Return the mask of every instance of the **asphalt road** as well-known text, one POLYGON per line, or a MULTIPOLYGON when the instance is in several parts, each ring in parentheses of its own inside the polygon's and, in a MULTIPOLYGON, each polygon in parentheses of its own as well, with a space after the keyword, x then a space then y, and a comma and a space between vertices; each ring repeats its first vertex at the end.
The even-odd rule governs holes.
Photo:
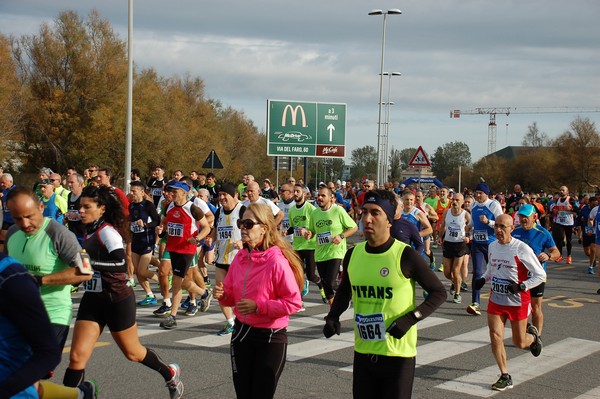
MULTIPOLYGON (((587 264, 580 245, 574 240, 573 265, 550 263, 544 303, 545 325, 543 335, 544 349, 540 357, 535 358, 528 352, 514 348, 509 337, 505 340, 514 389, 499 393, 488 388, 498 378, 499 372, 492 355, 488 337, 485 312, 480 317, 468 315, 465 310, 470 300, 470 293, 463 293, 463 304, 453 304, 449 295, 447 302, 429 318, 420 323, 416 378, 414 382, 413 398, 434 398, 463 399, 498 395, 504 398, 538 398, 583 399, 600 398, 600 382, 596 376, 600 366, 600 295, 595 294, 600 285, 599 277, 587 274, 587 264)), ((306 299, 307 310, 292 317, 289 334, 288 360, 278 387, 276 398, 351 398, 352 373, 348 370, 353 357, 351 310, 345 313, 346 320, 342 324, 343 335, 326 341, 322 336, 323 315, 329 310, 321 301, 317 291, 313 289, 306 299)), ((154 349, 167 362, 177 361, 181 366, 186 398, 234 398, 229 356, 229 337, 219 337, 214 334, 224 323, 218 307, 214 301, 208 312, 192 317, 180 316, 177 330, 165 331, 157 327, 160 320, 150 314, 155 308, 138 308, 138 321, 142 343, 154 349)), ((86 371, 86 377, 96 379, 100 387, 100 397, 142 399, 169 398, 161 376, 144 366, 127 361, 106 331, 101 337, 86 371)), ((54 378, 60 383, 69 359, 66 352, 54 378)), ((435 249, 436 257, 441 261, 441 249, 435 249)), ((487 299, 482 299, 482 311, 487 308, 487 299)), ((448 285, 441 272, 437 273, 441 280, 448 285)), ((143 293, 137 288, 136 293, 141 300, 143 293)), ((78 293, 74 297, 76 304, 82 295, 78 293)), ((418 300, 422 292, 418 289, 418 300)))

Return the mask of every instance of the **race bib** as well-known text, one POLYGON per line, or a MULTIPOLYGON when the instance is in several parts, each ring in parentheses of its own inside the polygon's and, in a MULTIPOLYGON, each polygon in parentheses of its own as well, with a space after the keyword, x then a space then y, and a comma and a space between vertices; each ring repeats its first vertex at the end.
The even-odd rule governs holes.
POLYGON ((69 210, 66 215, 68 221, 80 221, 81 219, 79 212, 76 210, 69 210))
POLYGON ((497 294, 502 295, 507 295, 512 294, 509 290, 511 283, 509 280, 493 277, 491 283, 492 291, 497 294))
POLYGON ((317 242, 319 245, 323 245, 330 244, 332 241, 332 237, 331 232, 325 232, 321 233, 318 233, 317 236, 317 242))
POLYGON ((290 224, 289 220, 283 220, 282 223, 282 229, 285 233, 290 228, 290 224))
POLYGON ((100 272, 96 271, 95 271, 93 275, 91 280, 85 281, 82 284, 85 291, 98 293, 103 291, 102 290, 102 282, 100 272))
POLYGON ((179 223, 177 223, 169 222, 167 226, 167 231, 169 236, 178 237, 183 237, 183 228, 184 228, 183 224, 179 223))
POLYGON ((145 231, 145 230, 144 226, 141 226, 136 223, 138 222, 131 222, 130 227, 132 233, 141 233, 145 231))
POLYGON ((456 238, 460 237, 459 236, 460 230, 457 229, 453 229, 449 227, 448 229, 448 233, 449 237, 456 238))
POLYGON ((475 241, 484 242, 484 241, 488 241, 488 234, 486 230, 481 230, 479 231, 475 231, 473 236, 475 241))
POLYGON ((155 197, 160 197, 162 194, 162 188, 152 188, 151 191, 152 196, 155 197))
POLYGON ((233 238, 233 226, 218 226, 217 231, 217 240, 221 241, 225 241, 230 240, 233 238))
POLYGON ((383 313, 377 313, 368 315, 356 314, 355 318, 355 322, 358 334, 361 339, 365 341, 382 341, 386 339, 386 331, 383 313))
POLYGON ((299 238, 302 237, 303 237, 302 232, 302 227, 294 227, 294 236, 299 238))

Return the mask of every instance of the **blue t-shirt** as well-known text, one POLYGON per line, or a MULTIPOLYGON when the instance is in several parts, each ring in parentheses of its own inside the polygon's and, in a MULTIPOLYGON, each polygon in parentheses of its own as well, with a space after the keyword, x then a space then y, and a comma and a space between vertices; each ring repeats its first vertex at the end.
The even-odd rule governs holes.
MULTIPOLYGON (((555 242, 552 237, 551 233, 546 229, 539 225, 535 224, 529 231, 520 226, 514 229, 512 233, 512 236, 524 242, 532 248, 536 256, 543 252, 545 250, 556 246, 555 242)), ((541 262, 542 266, 546 271, 546 262, 541 262)))
POLYGON ((474 202, 471 206, 471 223, 473 226, 473 240, 475 243, 487 245, 496 240, 494 229, 487 224, 485 224, 480 220, 480 216, 485 216, 490 221, 495 221, 496 217, 503 213, 499 201, 488 199, 484 203, 474 202))

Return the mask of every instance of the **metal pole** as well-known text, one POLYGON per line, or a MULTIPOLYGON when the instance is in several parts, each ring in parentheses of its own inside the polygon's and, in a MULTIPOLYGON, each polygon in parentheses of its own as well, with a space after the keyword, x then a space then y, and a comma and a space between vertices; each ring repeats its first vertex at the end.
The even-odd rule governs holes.
POLYGON ((382 167, 381 160, 381 128, 382 106, 383 82, 384 62, 385 44, 386 22, 387 13, 383 13, 382 43, 381 56, 380 73, 379 96, 378 120, 377 133, 377 162, 376 187, 378 187, 381 181, 381 171, 382 167))
POLYGON ((128 3, 128 84, 127 105, 126 128, 125 153, 124 185, 123 189, 125 193, 129 193, 129 185, 131 177, 132 159, 132 103, 133 81, 133 56, 132 52, 133 28, 133 0, 129 0, 128 3))

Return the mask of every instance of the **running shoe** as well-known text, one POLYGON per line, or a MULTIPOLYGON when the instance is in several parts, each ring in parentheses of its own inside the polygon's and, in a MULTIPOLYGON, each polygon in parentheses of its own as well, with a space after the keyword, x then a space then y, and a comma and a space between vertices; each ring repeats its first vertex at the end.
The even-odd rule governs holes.
POLYGON ((200 311, 202 312, 206 312, 210 305, 212 298, 213 298, 211 290, 207 290, 208 295, 204 298, 201 298, 200 311))
POLYGON ((473 302, 472 304, 467 307, 466 311, 470 314, 479 316, 481 313, 479 306, 480 305, 476 302, 473 302))
POLYGON ((156 316, 166 316, 170 314, 172 308, 164 303, 152 313, 156 316))
POLYGON ((183 301, 182 300, 181 306, 180 304, 181 309, 187 309, 189 307, 190 301, 191 300, 190 296, 186 296, 188 297, 183 301))
POLYGON ((438 269, 439 272, 443 272, 444 271, 444 267, 442 264, 438 269))
POLYGON ((206 287, 208 288, 212 287, 212 286, 211 282, 209 278, 206 278, 204 282, 206 287))
POLYGON ((461 295, 455 293, 453 299, 453 303, 460 304, 462 301, 461 295))
POLYGON ((452 283, 450 287, 450 295, 454 296, 455 294, 456 293, 454 284, 452 283))
POLYGON ((328 303, 328 301, 325 293, 324 288, 320 288, 320 293, 323 303, 328 303))
POLYGON ((496 383, 493 384, 491 388, 496 391, 503 391, 506 389, 512 389, 513 387, 512 379, 510 375, 508 374, 502 374, 496 383))
POLYGON ((179 399, 182 397, 184 390, 184 386, 180 378, 180 374, 181 372, 180 367, 177 363, 173 363, 169 365, 172 373, 172 378, 166 384, 169 390, 170 399, 179 399))
POLYGON ((234 330, 234 326, 233 324, 228 322, 225 325, 222 329, 217 332, 217 335, 222 336, 232 334, 233 330, 234 330))
POLYGON ((558 263, 562 262, 564 259, 562 256, 558 256, 560 257, 556 259, 555 262, 558 263))
POLYGON ((432 245, 432 248, 436 249, 434 248, 438 248, 438 244, 434 242, 435 243, 432 243, 431 247, 432 245))
POLYGON ((429 293, 427 291, 423 290, 423 298, 426 299, 429 297, 429 293))
POLYGON ((433 272, 434 270, 435 272, 436 266, 435 262, 431 262, 430 264, 430 268, 433 272))
POLYGON ((198 311, 198 307, 197 305, 190 302, 190 303, 185 313, 186 316, 195 316, 198 311))
POLYGON ((79 290, 79 285, 73 286, 72 284, 71 289, 71 294, 77 293, 79 290))
POLYGON ((128 286, 132 288, 136 287, 135 279, 134 278, 130 278, 127 283, 128 286))
POLYGON ((301 307, 298 311, 298 312, 302 312, 306 311, 306 309, 304 305, 304 303, 303 301, 301 307))
POLYGON ((466 282, 463 281, 461 284, 461 291, 466 292, 468 292, 469 288, 466 282))
POLYGON ((527 333, 532 334, 534 337, 534 341, 530 346, 530 350, 534 357, 538 357, 541 353, 543 346, 541 339, 539 336, 539 333, 536 327, 532 325, 528 325, 527 329, 527 333))
POLYGON ((98 397, 98 387, 96 381, 92 379, 88 380, 87 380, 82 383, 77 387, 80 392, 83 393, 83 399, 97 399, 98 397))
POLYGON ((152 306, 157 304, 157 300, 156 300, 155 296, 146 295, 146 297, 142 300, 136 303, 140 306, 152 306))
POLYGON ((177 327, 177 322, 175 318, 171 315, 168 315, 166 319, 159 324, 161 328, 168 329, 173 329, 177 327))
POLYGON ((306 278, 306 280, 304 280, 304 285, 303 289, 301 293, 301 297, 302 297, 306 296, 309 292, 309 282, 306 278))
POLYGON ((588 269, 588 274, 594 274, 594 270, 593 267, 590 266, 588 269))
POLYGON ((566 264, 572 264, 572 259, 571 255, 568 255, 566 259, 566 264))

